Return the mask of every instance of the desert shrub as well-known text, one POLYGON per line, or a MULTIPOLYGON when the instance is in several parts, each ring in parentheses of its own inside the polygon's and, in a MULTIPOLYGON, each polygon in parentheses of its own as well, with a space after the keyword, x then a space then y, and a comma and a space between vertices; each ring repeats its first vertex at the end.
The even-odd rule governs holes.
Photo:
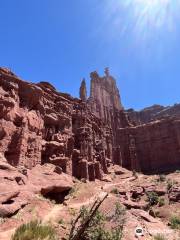
POLYGON ((70 194, 71 196, 76 192, 76 188, 74 187, 72 187, 69 192, 69 196, 70 194))
POLYGON ((76 209, 72 208, 69 208, 68 210, 70 215, 75 216, 76 214, 76 209))
POLYGON ((173 187, 174 183, 172 180, 168 179, 167 184, 167 189, 168 191, 173 187))
POLYGON ((21 225, 16 231, 14 235, 13 235, 11 239, 14 240, 57 240, 55 231, 51 226, 47 225, 42 225, 40 221, 34 220, 36 221, 32 221, 26 224, 21 225))
POLYGON ((137 180, 138 176, 138 175, 136 171, 134 170, 133 169, 132 176, 135 177, 137 180))
POLYGON ((61 218, 58 222, 58 224, 63 225, 64 225, 64 220, 62 219, 61 218))
POLYGON ((172 229, 180 229, 180 217, 176 216, 172 216, 170 220, 170 225, 172 229))
POLYGON ((157 216, 157 214, 155 210, 151 207, 149 209, 149 213, 152 217, 156 218, 157 216))
POLYGON ((165 205, 165 199, 163 198, 159 198, 159 205, 160 207, 165 205))
MULTIPOLYGON (((115 208, 112 214, 108 216, 104 215, 101 211, 97 210, 95 215, 94 216, 91 220, 88 226, 85 230, 81 236, 81 240, 121 240, 122 238, 122 233, 125 220, 125 211, 123 207, 122 207, 118 204, 116 204, 115 208), (114 227, 109 230, 106 230, 105 223, 106 225, 106 221, 110 221, 114 223, 114 227)), ((83 224, 90 213, 88 208, 84 207, 83 206, 80 210, 80 218, 79 225, 83 224)), ((70 238, 68 239, 72 239, 74 238, 70 238)), ((78 231, 78 229, 75 230, 78 231)))
POLYGON ((163 174, 160 174, 158 178, 158 181, 161 182, 165 182, 166 178, 167 177, 163 174))
MULTIPOLYGON (((103 240, 105 234, 104 227, 105 216, 99 211, 98 210, 90 223, 88 228, 86 230, 83 235, 83 239, 90 239, 94 240, 100 238, 100 236, 103 240)), ((81 218, 80 223, 82 224, 85 220, 87 217, 89 213, 88 209, 86 207, 82 207, 80 211, 81 213, 81 218)))
POLYGON ((111 193, 115 194, 119 194, 119 192, 117 188, 113 188, 111 191, 111 193))
POLYGON ((154 236, 154 240, 166 240, 165 236, 161 234, 156 234, 158 235, 154 236))
POLYGON ((147 199, 149 203, 151 206, 156 205, 157 205, 159 201, 159 197, 158 197, 157 193, 153 192, 148 192, 147 195, 147 199))

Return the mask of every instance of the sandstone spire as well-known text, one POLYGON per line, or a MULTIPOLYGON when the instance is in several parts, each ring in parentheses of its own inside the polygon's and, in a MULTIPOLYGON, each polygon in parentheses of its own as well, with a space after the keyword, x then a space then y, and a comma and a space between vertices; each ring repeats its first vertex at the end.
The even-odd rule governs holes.
POLYGON ((104 72, 106 77, 109 77, 109 69, 110 68, 106 67, 104 72))
POLYGON ((87 96, 86 83, 84 78, 81 83, 81 84, 79 92, 79 96, 82 101, 86 101, 87 100, 87 96))
POLYGON ((90 74, 91 80, 91 89, 89 102, 91 106, 92 111, 99 117, 106 119, 108 118, 108 112, 111 110, 123 110, 123 105, 122 107, 119 91, 116 85, 116 83, 115 79, 111 76, 109 72, 109 68, 105 68, 105 76, 101 77, 99 76, 97 72, 93 72, 90 74))

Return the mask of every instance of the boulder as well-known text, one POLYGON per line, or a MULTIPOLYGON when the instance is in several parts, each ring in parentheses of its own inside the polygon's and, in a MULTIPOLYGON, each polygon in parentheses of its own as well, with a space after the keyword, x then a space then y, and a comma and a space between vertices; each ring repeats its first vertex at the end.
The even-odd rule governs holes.
POLYGON ((36 193, 42 193, 43 195, 48 193, 49 192, 55 192, 60 193, 69 190, 73 187, 73 184, 72 177, 66 174, 62 173, 63 174, 59 174, 56 172, 56 168, 54 165, 50 164, 47 164, 43 165, 38 165, 28 172, 28 184, 31 190, 36 193))
POLYGON ((148 205, 148 203, 144 201, 135 202, 130 200, 124 200, 123 199, 122 204, 128 208, 126 209, 147 209, 148 205))

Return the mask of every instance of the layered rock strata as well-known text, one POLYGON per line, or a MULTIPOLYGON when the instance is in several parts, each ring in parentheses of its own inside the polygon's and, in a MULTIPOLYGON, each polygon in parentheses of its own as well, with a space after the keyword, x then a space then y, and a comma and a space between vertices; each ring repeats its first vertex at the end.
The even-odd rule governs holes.
POLYGON ((139 111, 135 111, 134 109, 128 109, 126 112, 132 123, 134 123, 134 125, 138 125, 150 122, 157 120, 161 120, 165 118, 169 118, 173 117, 180 118, 180 104, 174 104, 173 106, 169 106, 165 107, 160 105, 154 105, 152 106, 139 111))
POLYGON ((25 82, 19 78, 9 70, 4 68, 0 68, 0 152, 5 158, 8 164, 19 169, 31 169, 37 165, 51 164, 55 165, 58 173, 66 173, 80 179, 84 178, 89 180, 102 179, 103 175, 108 173, 108 167, 112 164, 117 164, 130 169, 147 172, 164 170, 172 168, 176 168, 180 166, 180 128, 178 110, 178 105, 170 109, 165 109, 159 106, 153 108, 147 109, 146 113, 135 113, 132 111, 125 111, 121 103, 119 92, 116 85, 115 79, 109 74, 109 70, 105 68, 105 76, 100 77, 97 72, 91 73, 91 92, 88 99, 85 80, 83 80, 80 89, 80 99, 74 98, 67 94, 57 92, 55 88, 50 84, 46 82, 41 82, 37 84, 25 82), (177 113, 174 118, 165 117, 164 112, 171 114, 173 112, 177 113), (152 119, 158 115, 160 120, 152 119))
POLYGON ((145 173, 158 173, 162 171, 169 171, 177 169, 180 167, 180 119, 168 119, 154 121, 149 123, 127 128, 122 128, 118 130, 119 139, 118 140, 121 146, 122 166, 126 168, 144 172, 145 173))
MULTIPOLYGON (((37 84, 25 82, 20 79, 7 69, 0 68, 0 73, 0 153, 3 154, 9 164, 20 169, 24 167, 30 169, 39 164, 51 163, 59 167, 63 173, 67 173, 76 177, 92 180, 101 179, 103 174, 108 172, 108 166, 113 160, 114 153, 113 150, 114 133, 112 126, 115 128, 116 124, 121 124, 121 117, 123 123, 125 116, 117 108, 110 117, 112 122, 110 125, 105 121, 89 110, 89 105, 86 100, 86 91, 83 83, 81 89, 81 93, 82 100, 73 98, 70 95, 57 92, 53 86, 46 82, 42 82, 37 84)), ((118 101, 114 106, 118 105, 118 101)))

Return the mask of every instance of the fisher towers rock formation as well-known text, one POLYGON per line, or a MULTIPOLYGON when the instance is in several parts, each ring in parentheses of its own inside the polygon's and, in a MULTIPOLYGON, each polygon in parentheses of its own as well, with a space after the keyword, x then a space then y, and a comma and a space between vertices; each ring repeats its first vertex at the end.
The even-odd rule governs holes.
POLYGON ((95 71, 90 74, 91 79, 91 83, 90 96, 88 100, 88 105, 91 112, 93 113, 104 122, 104 124, 110 128, 112 138, 109 139, 109 143, 112 154, 111 155, 112 162, 120 165, 122 164, 121 157, 120 143, 117 141, 119 136, 116 134, 118 133, 117 129, 127 127, 131 125, 125 112, 122 104, 120 94, 116 84, 116 80, 111 76, 109 72, 109 68, 105 68, 105 75, 102 77, 95 71))
MULTIPOLYGON (((104 95, 103 102, 106 98, 105 106, 99 97, 99 103, 102 109, 107 106, 104 118, 98 117, 95 111, 91 111, 93 97, 87 98, 85 81, 83 80, 80 90, 80 99, 74 98, 67 94, 58 92, 52 85, 46 82, 34 83, 29 83, 24 81, 19 78, 8 69, 0 68, 0 153, 4 156, 8 163, 17 168, 26 168, 31 169, 39 164, 42 165, 51 163, 57 167, 59 172, 67 173, 80 179, 84 178, 90 180, 101 179, 104 173, 108 173, 108 166, 113 163, 114 159, 120 163, 117 157, 113 157, 117 148, 115 142, 116 142, 115 131, 115 127, 123 125, 116 116, 119 114, 120 104, 117 100, 118 92, 113 79, 106 72, 106 76, 96 80, 101 83, 100 91, 104 90, 104 95), (103 79, 102 83, 99 81, 103 79)), ((92 96, 96 95, 92 91, 92 96)))
POLYGON ((96 71, 91 73, 90 75, 91 79, 91 86, 89 102, 90 107, 92 112, 97 116, 102 119, 106 121, 110 120, 111 116, 111 112, 114 110, 120 111, 124 109, 122 105, 118 88, 117 88, 115 79, 109 74, 109 70, 107 67, 105 70, 105 76, 101 77, 100 77, 96 71))

